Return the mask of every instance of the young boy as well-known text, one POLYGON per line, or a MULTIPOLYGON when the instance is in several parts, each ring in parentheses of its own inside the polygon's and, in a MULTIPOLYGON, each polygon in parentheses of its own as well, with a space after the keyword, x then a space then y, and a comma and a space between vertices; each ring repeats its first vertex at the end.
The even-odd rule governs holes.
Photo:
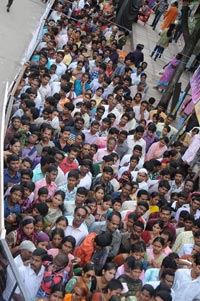
POLYGON ((49 298, 53 286, 57 284, 64 284, 66 283, 68 279, 68 275, 65 268, 68 264, 69 261, 68 256, 67 257, 64 253, 60 253, 54 258, 53 262, 47 261, 42 263, 45 267, 45 269, 42 282, 39 290, 37 294, 36 298, 49 298))

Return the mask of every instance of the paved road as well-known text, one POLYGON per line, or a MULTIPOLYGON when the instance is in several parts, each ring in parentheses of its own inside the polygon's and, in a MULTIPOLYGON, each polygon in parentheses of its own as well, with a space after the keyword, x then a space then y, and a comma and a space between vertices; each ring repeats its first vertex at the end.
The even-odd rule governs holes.
POLYGON ((26 51, 28 45, 31 40, 34 33, 37 27, 39 21, 45 10, 46 4, 44 4, 39 0, 14 0, 9 13, 6 12, 6 8, 7 0, 2 0, 0 3, 0 69, 0 98, 4 93, 5 85, 6 81, 12 82, 13 79, 20 69, 22 60, 26 51))
MULTIPOLYGON (((151 14, 151 16, 148 22, 145 26, 140 20, 138 23, 133 25, 132 37, 134 46, 138 43, 141 43, 145 45, 143 52, 144 52, 145 60, 148 64, 148 68, 144 71, 148 74, 147 80, 147 84, 148 83, 150 87, 147 94, 147 98, 152 97, 156 97, 157 103, 160 99, 161 95, 157 90, 153 89, 153 87, 159 79, 160 77, 159 73, 162 69, 164 65, 168 63, 176 54, 182 50, 184 43, 183 37, 180 38, 177 44, 173 41, 169 46, 164 52, 161 59, 159 59, 155 62, 150 56, 152 50, 153 50, 157 40, 159 39, 159 34, 158 36, 160 26, 162 21, 162 17, 154 32, 149 24, 151 24, 155 14, 151 14)), ((188 72, 184 72, 181 77, 180 82, 182 82, 182 90, 185 88, 192 73, 188 72)))

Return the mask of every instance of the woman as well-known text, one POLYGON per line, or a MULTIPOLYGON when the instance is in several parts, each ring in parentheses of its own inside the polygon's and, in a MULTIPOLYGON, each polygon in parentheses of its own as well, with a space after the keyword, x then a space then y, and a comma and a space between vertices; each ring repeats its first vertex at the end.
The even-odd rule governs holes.
POLYGON ((169 44, 172 40, 175 27, 175 24, 171 23, 173 24, 170 24, 169 29, 164 30, 161 34, 160 38, 157 42, 155 47, 151 54, 151 56, 152 58, 155 54, 154 60, 155 62, 158 57, 161 58, 162 53, 164 52, 165 48, 167 48, 169 44))
POLYGON ((86 301, 88 296, 88 292, 89 292, 87 285, 84 282, 80 280, 78 280, 71 293, 67 293, 65 296, 63 301, 86 301))
POLYGON ((164 223, 160 220, 154 222, 152 227, 152 231, 145 230, 142 234, 142 238, 148 247, 152 242, 153 242, 155 238, 159 237, 163 229, 164 224, 162 224, 164 223))
POLYGON ((162 158, 163 155, 166 150, 167 152, 167 146, 169 142, 169 139, 167 137, 163 137, 165 138, 161 138, 158 142, 153 143, 150 147, 146 155, 146 160, 144 161, 150 161, 152 159, 158 159, 162 158))
POLYGON ((109 281, 105 289, 101 292, 97 292, 92 295, 92 301, 109 301, 110 298, 115 295, 120 296, 123 289, 123 287, 120 281, 116 279, 111 279, 113 280, 109 281))
POLYGON ((114 279, 116 272, 116 267, 115 263, 111 262, 107 262, 109 263, 106 263, 104 269, 102 271, 102 275, 96 277, 96 291, 101 291, 106 288, 106 287, 110 280, 114 279))
POLYGON ((159 92, 163 92, 166 88, 168 84, 173 76, 177 67, 179 66, 181 58, 182 58, 182 54, 178 53, 167 65, 164 70, 164 72, 159 81, 156 85, 155 87, 159 92))
POLYGON ((82 69, 84 66, 84 62, 82 61, 78 61, 77 63, 77 67, 72 69, 72 76, 74 76, 76 80, 80 80, 82 79, 82 75, 83 75, 82 69))
POLYGON ((154 298, 155 291, 153 287, 154 286, 148 285, 150 284, 145 284, 142 288, 139 294, 139 298, 138 296, 137 301, 152 301, 153 296, 154 298))
POLYGON ((92 280, 94 276, 95 278, 95 265, 93 264, 85 264, 82 269, 82 275, 80 276, 75 276, 70 279, 66 285, 65 288, 66 293, 71 293, 76 285, 77 282, 80 281, 86 284, 88 288, 89 292, 92 286, 92 280))
POLYGON ((163 252, 164 246, 165 248, 165 243, 164 238, 160 237, 156 237, 158 238, 155 238, 149 248, 147 248, 147 260, 148 268, 160 268, 163 260, 166 256, 163 252))
POLYGON ((108 78, 111 78, 114 72, 113 65, 113 64, 112 60, 109 60, 107 64, 106 70, 105 73, 108 78))
POLYGON ((20 249, 19 245, 20 245, 21 242, 25 240, 29 240, 35 243, 36 239, 36 233, 34 230, 34 222, 35 222, 34 218, 30 216, 25 216, 27 217, 24 217, 17 230, 10 232, 6 237, 6 241, 11 252, 13 256, 17 255, 20 249))

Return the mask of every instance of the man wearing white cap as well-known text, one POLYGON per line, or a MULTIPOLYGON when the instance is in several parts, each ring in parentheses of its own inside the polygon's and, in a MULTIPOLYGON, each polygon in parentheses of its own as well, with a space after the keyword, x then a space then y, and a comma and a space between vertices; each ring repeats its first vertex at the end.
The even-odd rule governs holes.
POLYGON ((137 182, 139 186, 138 191, 142 189, 146 190, 147 192, 148 190, 148 186, 147 182, 148 178, 148 173, 146 169, 144 168, 140 168, 139 171, 136 171, 132 173, 133 178, 134 179, 132 180, 137 182))
MULTIPOLYGON (((36 248, 32 241, 24 240, 20 245, 20 254, 16 257, 14 259, 15 264, 17 269, 21 268, 20 267, 28 265, 29 263, 33 252, 36 248)), ((12 291, 16 281, 11 270, 10 266, 8 266, 7 270, 7 274, 6 287, 3 293, 3 298, 6 300, 8 300, 12 291)), ((10 300, 13 301, 13 299, 10 300)))

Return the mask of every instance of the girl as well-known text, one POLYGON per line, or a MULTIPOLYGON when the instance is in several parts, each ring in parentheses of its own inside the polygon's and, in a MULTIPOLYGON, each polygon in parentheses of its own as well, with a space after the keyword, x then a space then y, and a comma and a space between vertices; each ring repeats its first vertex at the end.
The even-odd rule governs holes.
POLYGON ((102 291, 107 285, 109 281, 115 278, 116 271, 116 267, 115 263, 111 262, 107 262, 109 263, 106 263, 103 270, 102 271, 102 275, 96 277, 96 291, 102 291))
POLYGON ((39 234, 40 232, 44 230, 44 220, 43 216, 39 215, 35 217, 35 223, 34 228, 35 232, 39 234))
POLYGON ((58 217, 62 216, 64 211, 63 204, 65 197, 65 193, 61 190, 57 190, 54 195, 52 199, 47 203, 49 208, 48 213, 45 217, 45 220, 46 224, 51 225, 55 223, 58 217))
POLYGON ((113 65, 113 64, 112 60, 109 60, 107 64, 106 70, 105 73, 108 78, 111 78, 114 72, 113 65))
POLYGON ((145 230, 142 234, 142 236, 141 236, 144 241, 147 245, 148 246, 153 242, 155 238, 159 237, 163 229, 164 225, 164 223, 160 220, 154 222, 152 227, 152 231, 145 230))
POLYGON ((160 194, 157 192, 152 192, 150 195, 149 206, 149 210, 150 214, 153 213, 158 212, 160 211, 158 206, 157 206, 160 200, 160 194))
POLYGON ((132 101, 132 106, 131 104, 132 107, 137 106, 139 106, 141 102, 142 98, 142 94, 138 92, 139 93, 136 93, 132 101))
POLYGON ((35 221, 33 217, 29 216, 25 216, 27 217, 24 217, 17 230, 15 230, 11 232, 6 236, 6 240, 9 248, 13 256, 17 255, 20 249, 19 245, 20 245, 21 242, 25 240, 29 240, 35 243, 36 239, 36 234, 34 230, 34 225, 35 221))
POLYGON ((112 199, 111 195, 105 195, 102 202, 101 201, 101 205, 97 205, 97 210, 95 216, 95 221, 102 221, 106 220, 108 216, 112 211, 111 207, 112 205, 112 199))
POLYGON ((141 290, 142 286, 142 282, 140 279, 140 278, 143 268, 142 268, 143 266, 141 261, 134 260, 130 265, 130 273, 129 275, 125 274, 119 277, 118 279, 119 279, 121 283, 125 283, 126 284, 128 288, 128 292, 125 295, 125 300, 128 300, 129 295, 130 296, 134 296, 141 290))
POLYGON ((68 282, 65 287, 66 294, 67 293, 71 293, 73 290, 75 286, 78 281, 81 281, 86 284, 89 290, 91 289, 92 285, 92 280, 94 276, 95 278, 95 268, 94 264, 85 264, 82 269, 82 275, 80 276, 72 277, 68 282))
POLYGON ((148 268, 160 268, 162 261, 163 260, 165 256, 163 252, 164 246, 165 248, 165 243, 164 238, 160 237, 156 237, 158 238, 155 238, 152 244, 148 249, 147 247, 147 262, 148 268))
POLYGON ((63 239, 65 235, 63 230, 62 229, 58 229, 56 228, 52 231, 51 235, 50 248, 60 248, 62 240, 63 239))
POLYGON ((49 247, 50 238, 49 237, 46 233, 42 232, 41 232, 37 235, 36 240, 36 246, 37 248, 41 248, 47 251, 47 250, 49 247))
POLYGON ((96 200, 97 204, 97 205, 101 205, 103 201, 105 195, 105 191, 103 187, 101 186, 96 186, 94 190, 94 199, 96 200))
POLYGON ((153 143, 150 147, 146 155, 145 161, 150 161, 152 159, 158 159, 162 158, 163 155, 166 150, 168 149, 167 146, 169 142, 169 139, 167 137, 163 137, 165 138, 161 138, 158 142, 153 143))
MULTIPOLYGON (((63 287, 61 284, 57 284, 53 286, 52 289, 51 293, 49 297, 49 301, 63 301, 64 295, 65 295, 63 287)), ((48 300, 44 298, 41 298, 37 299, 37 301, 46 301, 48 300)))

